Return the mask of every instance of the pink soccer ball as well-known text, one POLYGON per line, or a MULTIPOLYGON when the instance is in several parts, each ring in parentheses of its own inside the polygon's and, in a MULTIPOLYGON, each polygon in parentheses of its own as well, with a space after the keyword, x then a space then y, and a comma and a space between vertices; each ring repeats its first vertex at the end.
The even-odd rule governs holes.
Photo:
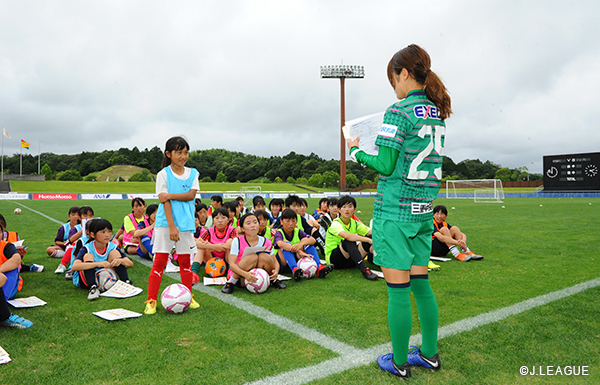
POLYGON ((257 278, 257 281, 252 283, 246 281, 246 286, 247 290, 253 293, 259 294, 265 292, 268 288, 270 284, 269 274, 263 269, 255 268, 249 271, 257 278))
POLYGON ((173 284, 165 288, 161 295, 161 303, 163 307, 167 312, 175 314, 183 313, 189 307, 192 300, 192 295, 189 289, 185 285, 181 284, 173 284))
POLYGON ((300 259, 299 259, 297 264, 300 269, 302 269, 303 273, 303 277, 307 279, 314 277, 317 272, 318 268, 317 263, 312 258, 308 257, 304 257, 300 259))

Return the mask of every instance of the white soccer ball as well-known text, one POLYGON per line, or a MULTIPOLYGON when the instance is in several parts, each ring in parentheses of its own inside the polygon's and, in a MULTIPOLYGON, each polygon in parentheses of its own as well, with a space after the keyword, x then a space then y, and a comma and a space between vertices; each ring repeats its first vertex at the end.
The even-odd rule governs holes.
POLYGON ((303 277, 307 279, 309 279, 313 277, 317 273, 318 267, 316 262, 312 258, 308 257, 304 257, 299 260, 297 264, 299 268, 303 271, 303 277))
POLYGON ((185 285, 177 283, 178 284, 173 284, 165 288, 161 295, 161 303, 163 307, 167 312, 175 314, 183 313, 190 306, 192 299, 192 295, 189 289, 185 285))
POLYGON ((265 292, 268 288, 270 284, 269 274, 263 269, 255 268, 251 270, 250 269, 250 273, 257 278, 257 282, 250 282, 246 281, 246 287, 248 291, 252 293, 259 294, 265 292))
POLYGON ((19 208, 15 208, 14 210, 14 214, 21 214, 21 209, 19 208))
POLYGON ((117 273, 112 269, 104 268, 96 271, 95 275, 96 283, 100 291, 100 292, 104 292, 110 289, 119 279, 117 273))

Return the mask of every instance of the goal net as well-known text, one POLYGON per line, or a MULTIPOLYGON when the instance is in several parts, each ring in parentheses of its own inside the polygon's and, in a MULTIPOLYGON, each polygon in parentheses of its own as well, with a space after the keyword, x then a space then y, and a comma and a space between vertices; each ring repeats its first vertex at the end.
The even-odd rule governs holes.
POLYGON ((501 203, 504 198, 503 186, 501 180, 497 179, 483 179, 481 180, 450 180, 446 181, 446 198, 451 199, 472 199, 476 202, 482 202, 501 203))

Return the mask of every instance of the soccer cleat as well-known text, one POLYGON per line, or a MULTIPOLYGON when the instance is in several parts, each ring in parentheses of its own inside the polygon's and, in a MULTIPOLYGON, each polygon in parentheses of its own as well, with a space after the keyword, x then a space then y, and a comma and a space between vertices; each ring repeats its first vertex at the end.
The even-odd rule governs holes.
POLYGON ((88 296, 88 300, 91 301, 98 299, 100 296, 100 292, 97 285, 92 285, 90 288, 88 296))
POLYGON ((368 280, 370 280, 374 281, 378 279, 378 276, 374 273, 372 273, 369 267, 366 267, 365 270, 362 271, 362 275, 368 280))
POLYGON ((74 272, 72 270, 68 270, 65 274, 65 280, 72 280, 74 275, 74 272))
POLYGON ((284 283, 277 279, 273 281, 271 281, 270 286, 276 289, 285 289, 288 287, 284 283))
POLYGON ((43 272, 45 266, 37 264, 33 264, 31 265, 30 266, 30 271, 39 273, 43 272))
POLYGON ((380 355, 377 359, 378 364, 381 369, 403 379, 407 379, 411 377, 411 368, 409 363, 407 362, 402 365, 398 367, 393 360, 393 353, 387 353, 389 354, 380 355))
POLYGON ((462 254, 464 253, 459 253, 456 257, 456 259, 460 261, 467 262, 471 260, 471 256, 470 255, 462 254))
POLYGON ((55 271, 55 274, 61 274, 65 273, 66 270, 66 266, 61 264, 59 264, 55 271))
POLYGON ((192 284, 195 284, 199 282, 199 277, 197 273, 193 272, 192 273, 192 284))
POLYGON ((13 328, 17 328, 22 329, 29 328, 34 325, 31 321, 25 319, 14 314, 13 314, 9 316, 9 318, 4 321, 0 324, 2 327, 13 328))
POLYGON ((303 270, 297 267, 296 267, 293 272, 293 276, 295 281, 297 282, 301 280, 303 276, 303 270))
POLYGON ((474 261, 479 260, 483 260, 484 258, 483 256, 479 255, 476 254, 471 251, 468 252, 464 254, 470 256, 470 259, 474 261))
POLYGON ((320 278, 324 278, 334 269, 334 265, 332 264, 328 264, 330 265, 320 265, 319 269, 317 272, 317 277, 320 278))
POLYGON ((428 270, 440 270, 440 265, 438 265, 436 264, 431 261, 429 261, 428 268, 428 270))
POLYGON ((409 364, 413 366, 421 366, 432 371, 437 371, 441 369, 441 363, 439 353, 437 353, 432 357, 430 358, 423 356, 419 348, 415 346, 410 346, 411 349, 408 353, 407 359, 409 364))
POLYGON ((189 306, 190 309, 196 309, 200 307, 199 303, 193 298, 193 295, 192 298, 191 302, 189 306))
POLYGON ((223 288, 221 290, 222 293, 227 294, 232 294, 234 290, 234 284, 231 282, 227 282, 223 288))
POLYGON ((146 306, 144 312, 144 314, 149 315, 155 314, 156 313, 157 301, 155 300, 150 300, 152 299, 145 301, 146 306))

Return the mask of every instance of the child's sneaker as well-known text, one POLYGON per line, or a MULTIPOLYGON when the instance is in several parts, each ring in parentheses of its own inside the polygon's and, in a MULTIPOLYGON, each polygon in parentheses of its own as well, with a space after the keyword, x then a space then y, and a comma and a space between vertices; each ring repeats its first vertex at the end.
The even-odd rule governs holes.
POLYGON ((378 279, 378 275, 374 273, 372 273, 369 267, 366 267, 364 271, 362 271, 362 275, 368 280, 372 280, 373 281, 378 279))
POLYGON ((66 266, 61 264, 59 264, 55 271, 55 274, 61 274, 65 273, 66 270, 66 266))
POLYGON ((381 355, 377 358, 377 362, 379 366, 382 370, 386 371, 400 378, 407 379, 411 377, 411 368, 409 362, 405 363, 399 367, 395 363, 393 360, 393 353, 389 353, 387 354, 381 355))
POLYGON ((192 273, 192 284, 195 284, 199 282, 199 277, 197 273, 193 272, 192 273))
POLYGON ((415 366, 421 366, 428 369, 432 371, 437 371, 441 369, 441 363, 439 353, 436 353, 433 357, 429 358, 423 356, 419 348, 415 346, 410 346, 411 349, 408 353, 408 364, 415 366))
POLYGON ((30 266, 30 270, 31 272, 35 272, 39 273, 43 272, 45 266, 37 264, 33 264, 31 265, 30 266))
POLYGON ((144 312, 144 314, 149 315, 155 314, 156 313, 157 301, 155 300, 148 300, 145 302, 146 306, 144 312))
POLYGON ((270 282, 270 286, 276 289, 285 289, 288 287, 284 283, 277 279, 275 280, 270 282))
POLYGON ((193 295, 192 298, 191 302, 189 306, 190 309, 196 309, 200 307, 199 303, 193 298, 193 295))
POLYGON ((324 278, 334 269, 334 265, 332 264, 328 264, 330 265, 321 265, 320 264, 319 269, 317 272, 317 277, 320 278, 324 278))
POLYGON ((68 270, 65 274, 65 280, 72 280, 74 275, 74 272, 72 270, 68 270))
POLYGON ((31 321, 25 319, 14 314, 13 313, 10 317, 1 323, 0 324, 2 327, 13 328, 17 328, 22 329, 29 328, 34 325, 31 321))
POLYGON ((483 260, 484 258, 483 256, 475 254, 474 252, 470 251, 464 254, 470 256, 470 259, 475 261, 476 260, 483 260))
POLYGON ((98 299, 100 296, 100 292, 97 285, 96 286, 95 284, 91 286, 89 292, 88 297, 87 297, 89 301, 92 301, 98 299))
POLYGON ((293 272, 293 277, 296 282, 300 281, 302 279, 304 272, 303 274, 303 270, 297 267, 296 267, 293 272))
POLYGON ((231 282, 227 282, 223 287, 221 290, 222 293, 227 294, 232 294, 234 290, 234 284, 231 282))
POLYGON ((429 271, 434 270, 440 270, 440 265, 438 265, 434 263, 431 261, 429 261, 428 265, 428 269, 429 271))
POLYGON ((460 261, 467 262, 471 260, 471 256, 463 253, 459 253, 456 257, 456 259, 460 261))

